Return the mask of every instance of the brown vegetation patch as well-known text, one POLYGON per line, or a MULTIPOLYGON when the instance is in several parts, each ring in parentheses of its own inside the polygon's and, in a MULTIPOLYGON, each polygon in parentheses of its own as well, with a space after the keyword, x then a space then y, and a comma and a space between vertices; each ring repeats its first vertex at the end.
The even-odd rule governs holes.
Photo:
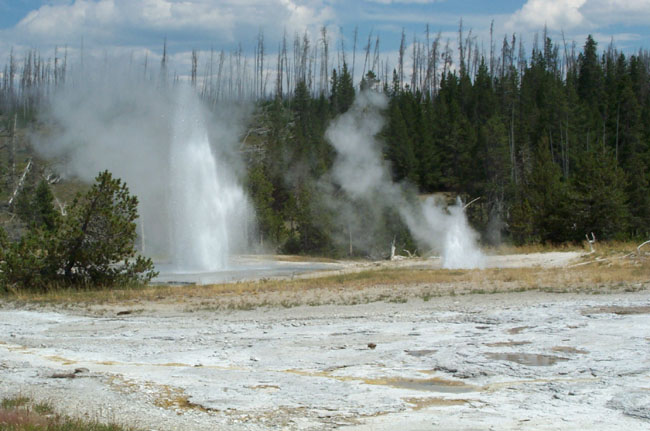
POLYGON ((0 408, 0 429, 15 430, 27 429, 34 430, 47 429, 48 423, 47 419, 25 408, 9 409, 0 408))
POLYGON ((522 326, 518 327, 512 328, 507 332, 510 334, 515 335, 520 333, 526 329, 528 329, 533 328, 530 326, 522 326))
POLYGON ((61 363, 63 365, 72 365, 76 363, 76 361, 65 358, 55 355, 51 355, 49 356, 45 356, 45 359, 52 361, 61 363))
POLYGON ((605 307, 596 307, 590 308, 583 310, 583 314, 608 314, 625 315, 646 314, 650 314, 650 306, 632 306, 628 307, 620 306, 607 306, 605 307))
POLYGON ((247 388, 255 390, 265 391, 269 391, 273 392, 278 390, 281 388, 277 385, 267 384, 262 384, 258 385, 252 386, 247 386, 247 388))
POLYGON ((149 381, 137 381, 124 378, 120 376, 113 376, 109 378, 109 385, 116 390, 122 393, 127 394, 136 393, 145 398, 150 402, 157 407, 175 411, 178 414, 182 414, 188 410, 196 410, 204 412, 209 412, 210 410, 198 404, 191 402, 183 389, 170 386, 157 384, 149 381))
POLYGON ((390 302, 403 302, 413 299, 429 300, 440 296, 532 291, 554 292, 601 293, 644 290, 650 286, 650 265, 637 265, 635 260, 622 253, 611 257, 597 257, 590 255, 584 258, 589 265, 547 268, 541 266, 517 268, 494 268, 471 270, 449 270, 437 268, 428 259, 415 259, 405 262, 350 263, 346 269, 335 272, 310 274, 292 279, 272 279, 200 286, 196 285, 131 287, 90 291, 67 289, 41 293, 35 292, 16 292, 3 298, 6 302, 76 307, 99 314, 114 313, 132 308, 145 312, 149 309, 181 308, 187 311, 204 310, 247 310, 262 307, 291 307, 305 305, 352 305, 379 301, 390 302))
POLYGON ((482 388, 476 386, 470 385, 458 380, 450 380, 437 377, 424 379, 396 377, 389 377, 369 378, 350 376, 340 376, 332 374, 331 370, 316 371, 312 371, 292 369, 284 370, 284 372, 302 376, 330 378, 336 380, 345 382, 356 381, 366 384, 371 385, 389 386, 397 388, 425 391, 447 393, 461 393, 478 391, 482 388))

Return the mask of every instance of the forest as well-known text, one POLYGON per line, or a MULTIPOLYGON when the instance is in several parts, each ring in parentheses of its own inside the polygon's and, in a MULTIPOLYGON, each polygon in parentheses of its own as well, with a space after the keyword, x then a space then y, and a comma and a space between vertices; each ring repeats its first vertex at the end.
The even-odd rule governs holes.
MULTIPOLYGON (((329 176, 335 155, 325 132, 333 120, 350 108, 361 91, 382 92, 388 99, 383 128, 377 136, 394 181, 410 191, 413 200, 431 194, 473 203, 466 208, 469 219, 484 244, 581 242, 588 233, 601 240, 646 239, 650 236, 650 52, 622 53, 612 43, 602 50, 591 35, 581 44, 554 41, 545 33, 536 39, 529 53, 516 35, 503 37, 499 50, 491 36, 488 47, 463 31, 461 22, 455 51, 427 29, 424 39, 407 43, 403 33, 396 65, 380 56, 378 37, 368 36, 367 44, 357 52, 357 30, 351 56, 341 41, 333 51, 325 27, 317 40, 296 34, 292 47, 285 36, 272 63, 261 32, 257 37, 254 55, 249 59, 240 47, 236 52, 211 52, 204 67, 199 67, 198 53, 193 50, 189 75, 172 72, 165 46, 160 64, 141 63, 142 79, 163 80, 169 85, 187 79, 209 107, 227 100, 255 105, 242 144, 247 173, 242 179, 256 212, 257 226, 253 241, 272 245, 280 252, 331 255, 379 255, 392 240, 411 251, 417 248, 408 231, 390 209, 383 209, 378 222, 359 227, 353 234, 373 239, 362 246, 352 247, 352 228, 338 221, 330 196, 346 200, 329 176)), ((29 50, 20 62, 13 52, 4 70, 0 89, 0 135, 4 136, 0 165, 3 197, 9 197, 16 188, 27 160, 18 161, 10 143, 18 128, 36 125, 38 109, 68 83, 73 67, 68 63, 67 52, 59 48, 51 59, 29 50)), ((354 204, 357 218, 363 221, 372 210, 373 202, 354 204)), ((4 200, 3 211, 12 215, 18 208, 4 200)), ((36 183, 22 187, 25 193, 36 189, 36 183)))

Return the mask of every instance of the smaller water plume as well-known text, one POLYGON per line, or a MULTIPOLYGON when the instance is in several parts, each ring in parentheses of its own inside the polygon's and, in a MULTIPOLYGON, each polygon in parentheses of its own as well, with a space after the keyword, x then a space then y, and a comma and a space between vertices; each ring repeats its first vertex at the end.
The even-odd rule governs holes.
POLYGON ((444 242, 443 267, 448 269, 467 268, 479 268, 483 266, 484 258, 483 254, 477 246, 478 241, 477 234, 470 226, 464 211, 464 204, 458 197, 455 205, 448 207, 449 214, 444 242))
MULTIPOLYGON (((407 224, 420 243, 424 243, 431 249, 441 254, 443 267, 448 269, 471 268, 483 267, 484 256, 478 247, 478 235, 469 224, 464 209, 464 205, 461 199, 457 198, 455 204, 445 207, 433 198, 429 197, 420 205, 421 218, 418 219, 407 213, 404 214, 407 224)), ((412 214, 415 208, 406 209, 412 214)))
POLYGON ((384 95, 376 92, 368 91, 359 94, 350 110, 335 120, 327 130, 326 136, 337 152, 332 171, 332 178, 355 205, 344 207, 338 202, 336 208, 342 221, 354 218, 348 213, 356 211, 359 218, 359 208, 363 208, 363 232, 356 232, 360 238, 377 231, 376 224, 387 222, 381 214, 389 213, 401 218, 419 245, 441 255, 443 268, 474 268, 482 266, 483 256, 478 246, 478 236, 468 223, 461 200, 457 199, 456 204, 448 206, 430 197, 423 202, 416 199, 409 200, 406 185, 393 182, 388 167, 381 154, 381 147, 374 137, 382 130, 384 122, 381 111, 387 107, 388 101, 384 95))

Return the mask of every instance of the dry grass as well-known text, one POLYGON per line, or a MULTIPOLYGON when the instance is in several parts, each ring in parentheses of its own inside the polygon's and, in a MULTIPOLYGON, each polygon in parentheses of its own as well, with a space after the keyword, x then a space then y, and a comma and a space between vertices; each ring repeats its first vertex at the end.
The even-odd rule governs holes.
MULTIPOLYGON (((588 252, 591 248, 586 240, 579 244, 567 243, 558 245, 541 243, 537 244, 530 244, 518 246, 510 244, 503 244, 497 247, 490 247, 485 249, 487 254, 495 255, 521 254, 555 252, 580 251, 588 252)), ((608 241, 606 242, 596 242, 595 247, 596 254, 601 255, 613 255, 627 252, 631 253, 635 251, 639 243, 627 241, 608 241)))
POLYGON ((23 397, 2 399, 0 410, 0 430, 9 431, 125 431, 127 429, 113 424, 102 424, 95 422, 76 420, 56 414, 51 406, 45 403, 33 403, 29 398, 23 397))
POLYGON ((19 304, 51 305, 99 310, 121 307, 135 313, 151 308, 169 307, 196 310, 252 309, 265 306, 280 307, 333 304, 349 305, 379 301, 404 302, 413 298, 427 300, 438 296, 528 291, 600 293, 643 290, 650 286, 650 258, 642 256, 630 256, 629 249, 636 250, 634 245, 599 246, 598 252, 584 256, 578 264, 560 268, 495 268, 479 270, 454 270, 385 266, 302 279, 286 280, 265 280, 201 286, 154 286, 92 291, 62 290, 44 293, 18 292, 4 297, 4 301, 19 304))
POLYGON ((487 254, 494 255, 524 254, 535 253, 555 252, 560 251, 579 251, 590 250, 588 245, 586 242, 581 245, 568 243, 560 245, 545 244, 543 243, 522 245, 518 246, 510 244, 503 244, 496 247, 489 247, 485 249, 487 254))

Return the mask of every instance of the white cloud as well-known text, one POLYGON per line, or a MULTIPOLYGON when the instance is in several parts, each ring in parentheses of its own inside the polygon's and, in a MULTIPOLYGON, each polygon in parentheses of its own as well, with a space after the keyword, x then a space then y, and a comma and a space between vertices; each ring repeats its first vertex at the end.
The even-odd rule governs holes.
POLYGON ((391 4, 422 4, 439 3, 444 1, 446 0, 365 0, 372 3, 391 4))
POLYGON ((605 26, 613 24, 632 25, 641 25, 646 26, 650 20, 650 0, 588 0, 582 8, 584 15, 594 24, 600 26, 605 26))
POLYGON ((31 12, 17 24, 14 30, 21 37, 33 43, 73 43, 82 38, 96 44, 117 44, 126 34, 169 33, 185 34, 189 37, 199 37, 204 40, 211 38, 221 41, 239 40, 243 34, 250 34, 252 39, 259 29, 268 28, 269 32, 281 33, 285 28, 291 32, 316 28, 332 20, 334 16, 333 9, 322 0, 75 0, 70 3, 43 6, 31 12))
POLYGON ((515 12, 507 23, 508 27, 515 29, 525 28, 530 29, 530 27, 539 28, 546 26, 550 29, 556 30, 565 29, 570 29, 582 26, 587 23, 586 19, 581 10, 588 0, 528 0, 519 10, 515 12))
POLYGON ((646 25, 650 19, 650 0, 528 0, 523 6, 512 15, 507 24, 509 28, 514 30, 539 29, 546 25, 551 30, 595 29, 617 25, 646 25))

